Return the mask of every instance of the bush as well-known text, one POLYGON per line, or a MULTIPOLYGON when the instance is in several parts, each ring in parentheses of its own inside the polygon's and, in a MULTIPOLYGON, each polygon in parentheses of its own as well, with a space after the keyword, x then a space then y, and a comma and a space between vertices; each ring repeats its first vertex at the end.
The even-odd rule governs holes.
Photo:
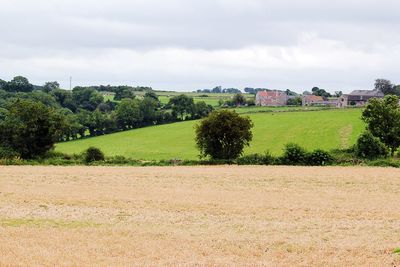
POLYGON ((361 158, 372 159, 382 158, 387 156, 389 152, 387 148, 379 139, 375 137, 369 132, 364 132, 358 139, 355 148, 356 157, 357 156, 361 158))
POLYGON ((305 149, 298 145, 293 143, 290 143, 285 146, 284 153, 281 159, 281 163, 287 165, 305 165, 307 161, 307 153, 305 149))
POLYGON ((105 159, 104 153, 98 148, 94 147, 91 147, 87 149, 84 154, 84 159, 86 163, 89 163, 97 161, 104 161, 105 159))
POLYGON ((237 159, 236 162, 239 165, 270 165, 274 164, 275 160, 273 156, 268 152, 264 153, 266 154, 252 154, 243 156, 237 159))
POLYGON ((224 109, 222 109, 211 113, 208 117, 202 120, 196 127, 196 143, 199 150, 201 159, 209 156, 213 160, 233 160, 238 158, 242 153, 245 146, 249 146, 253 136, 251 130, 253 123, 249 117, 241 117, 238 113, 224 109))
POLYGON ((0 146, 0 159, 9 159, 18 158, 20 157, 19 153, 18 153, 12 149, 7 147, 0 146))
POLYGON ((307 164, 313 166, 322 166, 329 165, 333 162, 333 158, 331 154, 328 152, 323 150, 317 149, 310 153, 307 158, 307 164))

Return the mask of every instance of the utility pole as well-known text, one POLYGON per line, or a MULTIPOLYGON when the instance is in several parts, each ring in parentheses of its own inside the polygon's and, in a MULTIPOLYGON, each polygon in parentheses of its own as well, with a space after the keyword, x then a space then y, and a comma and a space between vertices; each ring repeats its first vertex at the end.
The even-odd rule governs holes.
POLYGON ((72 76, 70 76, 70 90, 72 90, 72 76))

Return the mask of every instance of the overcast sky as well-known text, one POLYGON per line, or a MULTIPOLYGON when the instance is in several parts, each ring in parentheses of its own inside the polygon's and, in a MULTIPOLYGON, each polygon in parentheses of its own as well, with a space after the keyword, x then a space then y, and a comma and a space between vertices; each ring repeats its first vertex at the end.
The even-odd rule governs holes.
POLYGON ((400 84, 400 1, 394 0, 278 0, 56 0, 0 0, 0 78, 8 80, 17 75, 27 76, 32 83, 42 84, 46 81, 58 80, 63 87, 69 87, 69 76, 73 76, 73 85, 121 84, 151 86, 156 89, 188 91, 217 86, 242 88, 247 86, 285 89, 289 88, 299 92, 318 86, 333 91, 338 90, 371 89, 376 78, 386 78, 400 84))

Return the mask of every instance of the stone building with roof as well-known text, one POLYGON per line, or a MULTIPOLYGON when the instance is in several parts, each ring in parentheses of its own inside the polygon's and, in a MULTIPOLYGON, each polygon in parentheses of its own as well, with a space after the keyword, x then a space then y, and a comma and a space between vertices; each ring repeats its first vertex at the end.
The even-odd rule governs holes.
POLYGON ((357 90, 353 91, 349 94, 345 94, 338 98, 337 107, 342 108, 342 107, 355 106, 365 106, 369 99, 374 98, 382 98, 385 96, 384 95, 381 91, 377 90, 357 90))

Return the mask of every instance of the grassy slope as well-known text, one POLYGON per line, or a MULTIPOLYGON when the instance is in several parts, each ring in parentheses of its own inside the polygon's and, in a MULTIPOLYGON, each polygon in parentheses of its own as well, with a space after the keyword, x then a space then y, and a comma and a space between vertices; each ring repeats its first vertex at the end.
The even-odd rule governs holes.
MULTIPOLYGON (((309 149, 321 148, 328 149, 343 147, 353 144, 365 126, 360 119, 361 110, 355 109, 353 110, 329 110, 305 112, 260 113, 249 115, 255 124, 253 141, 250 148, 246 148, 246 153, 261 153, 268 149, 275 154, 280 154, 285 143, 292 142, 298 143, 309 149)), ((187 159, 195 159, 198 153, 195 147, 194 136, 194 127, 196 120, 178 123, 144 128, 81 140, 58 144, 55 151, 70 153, 78 153, 91 146, 99 147, 108 155, 122 155, 138 159, 170 159, 174 158, 187 159)))

